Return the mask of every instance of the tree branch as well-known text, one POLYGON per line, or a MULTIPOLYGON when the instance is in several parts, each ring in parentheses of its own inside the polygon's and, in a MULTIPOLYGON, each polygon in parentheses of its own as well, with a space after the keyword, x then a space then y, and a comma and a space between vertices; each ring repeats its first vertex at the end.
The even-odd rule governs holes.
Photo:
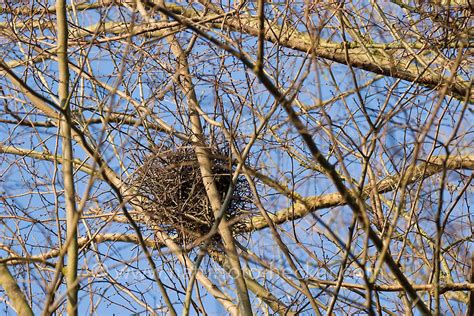
MULTIPOLYGON (((280 224, 303 217, 314 211, 331 207, 339 206, 347 204, 344 198, 340 193, 330 193, 330 194, 308 197, 295 202, 290 208, 282 210, 273 215, 269 214, 274 223, 280 224)), ((447 159, 445 166, 442 164, 446 157, 438 156, 432 157, 429 161, 421 163, 414 167, 412 175, 410 179, 408 179, 407 184, 411 184, 422 180, 435 174, 442 172, 444 167, 450 170, 463 169, 474 170, 474 155, 466 156, 452 156, 447 159)), ((381 180, 376 186, 376 191, 380 194, 395 190, 400 180, 400 175, 393 175, 381 180)), ((261 216, 256 216, 251 219, 247 230, 259 230, 268 226, 267 221, 261 216)), ((362 200, 368 198, 373 188, 369 185, 363 188, 361 195, 362 200)), ((299 199, 296 195, 293 199, 299 199)))
MULTIPOLYGON (((388 43, 362 43, 356 42, 346 43, 350 59, 346 58, 345 44, 318 38, 316 42, 309 32, 303 32, 280 25, 274 21, 268 20, 265 24, 264 40, 305 53, 311 53, 318 57, 363 70, 382 75, 417 83, 431 89, 435 89, 448 83, 447 78, 434 72, 426 72, 424 68, 415 65, 411 57, 401 57, 394 53, 399 49, 405 49, 404 45, 398 42, 388 43)), ((176 4, 170 4, 165 5, 172 12, 208 28, 222 29, 223 25, 233 31, 259 38, 260 31, 259 24, 259 18, 255 16, 230 14, 224 13, 224 17, 211 12, 201 12, 194 9, 188 9, 176 4)), ((474 100, 469 81, 458 78, 448 88, 446 94, 462 101, 466 100, 472 104, 474 100)), ((165 35, 162 30, 173 26, 169 23, 157 22, 136 26, 134 33, 154 37, 161 37, 165 35)), ((77 10, 84 10, 95 9, 112 5, 132 5, 134 1, 118 1, 106 0, 101 2, 78 6, 77 10)), ((128 23, 117 23, 111 22, 100 26, 101 31, 123 35, 130 28, 128 23)), ((77 35, 87 35, 93 30, 97 30, 97 26, 91 26, 78 31, 77 35)), ((414 49, 422 49, 426 53, 426 47, 416 42, 409 45, 414 49)), ((32 10, 28 7, 14 9, 25 14, 31 14, 32 10)), ((158 4, 158 0, 145 1, 151 7, 158 4)), ((51 7, 38 12, 56 13, 51 7)), ((461 41, 461 46, 470 47, 471 43, 461 41)), ((448 48, 442 46, 436 48, 443 49, 448 48)), ((459 47, 458 43, 453 47, 459 47)))
POLYGON ((28 303, 26 298, 8 269, 5 263, 0 263, 0 285, 5 291, 12 303, 13 308, 14 308, 18 315, 25 316, 32 316, 34 315, 28 303))

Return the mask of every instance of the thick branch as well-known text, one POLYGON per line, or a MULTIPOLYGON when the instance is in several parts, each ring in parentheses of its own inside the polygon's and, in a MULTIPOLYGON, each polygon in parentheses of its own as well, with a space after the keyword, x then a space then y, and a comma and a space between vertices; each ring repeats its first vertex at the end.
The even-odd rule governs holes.
MULTIPOLYGON (((291 49, 306 53, 311 53, 318 57, 371 72, 416 83, 434 89, 447 84, 447 78, 437 74, 439 71, 430 72, 412 63, 413 56, 401 57, 396 52, 405 47, 399 43, 361 43, 355 42, 346 44, 350 58, 347 58, 344 44, 318 38, 316 44, 316 39, 308 32, 302 32, 282 26, 271 20, 266 22, 264 36, 265 40, 291 49)), ((167 8, 171 11, 209 28, 222 29, 223 25, 233 31, 256 37, 259 37, 258 17, 245 15, 237 15, 226 11, 220 16, 212 12, 206 13, 192 9, 188 9, 175 4, 166 4, 167 8)), ((99 30, 105 32, 129 36, 123 33, 130 29, 128 23, 118 23, 113 22, 78 30, 76 35, 80 37, 99 30)), ((469 82, 459 78, 454 83, 450 84, 447 90, 447 94, 461 100, 468 100, 471 104, 474 100, 469 82)), ((135 26, 133 33, 154 37, 164 37, 163 29, 167 29, 174 24, 168 22, 158 21, 149 24, 135 26)), ((131 1, 117 1, 105 0, 100 2, 78 6, 77 10, 85 10, 94 9, 111 5, 132 5, 131 1)), ((426 47, 417 42, 410 45, 414 49, 423 49, 426 53, 426 47)), ((30 7, 19 10, 24 14, 32 14, 30 7)), ((157 0, 147 1, 150 6, 158 4, 157 0)), ((47 13, 55 13, 54 8, 47 8, 47 13)), ((39 14, 46 9, 38 10, 39 14)), ((464 43, 467 48, 470 44, 464 43)))
MULTIPOLYGON (((304 198, 304 201, 296 201, 292 207, 280 211, 273 215, 269 214, 274 223, 280 224, 303 217, 317 210, 346 204, 344 197, 339 193, 332 193, 324 195, 316 196, 304 198)), ((474 170, 474 155, 467 156, 457 156, 449 157, 446 162, 446 166, 443 166, 443 161, 445 157, 436 156, 431 158, 430 161, 421 163, 416 166, 413 171, 412 176, 407 183, 411 184, 438 173, 442 172, 445 167, 449 170, 463 169, 474 170)), ((396 189, 400 179, 400 174, 388 177, 381 181, 375 186, 378 193, 385 193, 396 189)), ((268 227, 267 221, 261 216, 254 216, 246 229, 251 230, 259 230, 268 227)), ((364 188, 361 195, 362 199, 367 199, 374 188, 369 185, 364 188)), ((354 194, 357 192, 351 192, 354 194)))
MULTIPOLYGON (((65 0, 56 0, 57 16, 57 49, 59 76, 58 91, 60 106, 63 111, 60 123, 60 131, 62 138, 62 170, 64 185, 64 193, 66 208, 66 228, 67 236, 66 240, 67 254, 67 267, 66 274, 67 296, 67 314, 70 316, 77 315, 78 311, 78 298, 79 284, 77 276, 78 264, 77 225, 79 218, 76 206, 75 185, 73 161, 72 128, 70 103, 69 102, 69 74, 68 51, 68 26, 65 0)), ((49 305, 50 301, 50 294, 48 291, 48 298, 46 304, 49 305)))
MULTIPOLYGON (((92 238, 86 237, 82 237, 78 239, 78 244, 81 248, 86 247, 92 243, 119 242, 136 244, 140 244, 137 235, 131 234, 107 233, 109 234, 95 234, 92 238)), ((34 261, 39 262, 56 257, 60 254, 60 249, 55 249, 40 255, 27 258, 7 258, 0 261, 0 270, 2 265, 16 265, 34 261)), ((470 282, 465 282, 463 283, 448 283, 441 285, 441 293, 445 293, 451 291, 474 291, 474 283, 470 282)), ((374 283, 373 289, 377 291, 388 292, 404 292, 404 287, 398 284, 393 285, 383 284, 378 285, 374 283)), ((310 286, 311 285, 319 287, 324 286, 337 286, 337 281, 322 280, 316 279, 309 279, 310 286)), ((358 289, 362 290, 366 289, 366 285, 362 284, 350 283, 345 282, 341 284, 341 287, 349 289, 358 289)), ((416 284, 412 286, 417 291, 431 291, 435 285, 431 284, 416 284)), ((160 245, 151 239, 145 239, 145 244, 149 247, 153 248, 159 246, 165 247, 165 245, 160 245)))
POLYGON ((5 291, 12 303, 13 308, 15 309, 18 315, 25 316, 32 316, 34 315, 28 303, 26 298, 8 269, 5 263, 0 263, 0 285, 5 291))

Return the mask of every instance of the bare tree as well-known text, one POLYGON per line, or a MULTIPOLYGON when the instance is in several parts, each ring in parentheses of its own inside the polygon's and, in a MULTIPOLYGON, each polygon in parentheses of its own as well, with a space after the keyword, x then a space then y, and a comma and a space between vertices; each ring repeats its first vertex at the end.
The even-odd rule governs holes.
POLYGON ((160 0, 4 1, 0 5, 0 98, 0 189, 1 223, 0 286, 4 292, 2 309, 24 315, 129 313, 152 315, 225 314, 372 314, 472 314, 474 297, 471 203, 474 162, 472 62, 473 35, 471 20, 474 7, 471 1, 213 1, 165 2, 160 0))

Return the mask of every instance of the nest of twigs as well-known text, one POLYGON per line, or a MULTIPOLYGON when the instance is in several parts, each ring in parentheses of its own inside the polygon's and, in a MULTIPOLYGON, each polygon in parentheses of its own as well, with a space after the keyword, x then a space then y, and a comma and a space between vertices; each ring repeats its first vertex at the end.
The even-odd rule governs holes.
MULTIPOLYGON (((149 226, 155 229, 159 229, 174 237, 175 242, 183 246, 200 241, 209 233, 215 221, 214 214, 207 196, 196 155, 191 146, 175 148, 168 148, 159 150, 145 157, 143 164, 136 172, 133 181, 142 202, 142 207, 149 226)), ((250 187, 244 177, 239 177, 235 186, 229 207, 226 211, 225 216, 230 225, 232 232, 236 235, 242 234, 252 208, 250 187)), ((232 173, 235 166, 226 155, 215 149, 211 151, 212 171, 215 183, 223 201, 231 183, 232 173)), ((211 236, 213 245, 220 244, 220 238, 218 234, 211 236)))

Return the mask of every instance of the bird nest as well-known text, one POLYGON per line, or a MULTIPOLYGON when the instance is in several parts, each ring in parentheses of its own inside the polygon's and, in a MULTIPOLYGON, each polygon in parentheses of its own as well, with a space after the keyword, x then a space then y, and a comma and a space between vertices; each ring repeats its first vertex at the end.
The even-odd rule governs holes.
MULTIPOLYGON (((204 185, 196 155, 192 147, 182 147, 170 149, 161 150, 145 157, 143 164, 137 171, 133 180, 135 186, 149 226, 155 229, 159 229, 174 237, 176 243, 185 246, 197 242, 209 233, 215 221, 214 214, 204 185)), ((226 211, 225 216, 235 236, 242 234, 252 208, 250 187, 244 177, 239 177, 235 185, 229 206, 226 211)), ((223 201, 231 184, 232 172, 235 167, 228 158, 217 150, 211 150, 212 172, 215 183, 223 201)), ((211 237, 214 245, 220 244, 220 238, 217 234, 211 237)))

